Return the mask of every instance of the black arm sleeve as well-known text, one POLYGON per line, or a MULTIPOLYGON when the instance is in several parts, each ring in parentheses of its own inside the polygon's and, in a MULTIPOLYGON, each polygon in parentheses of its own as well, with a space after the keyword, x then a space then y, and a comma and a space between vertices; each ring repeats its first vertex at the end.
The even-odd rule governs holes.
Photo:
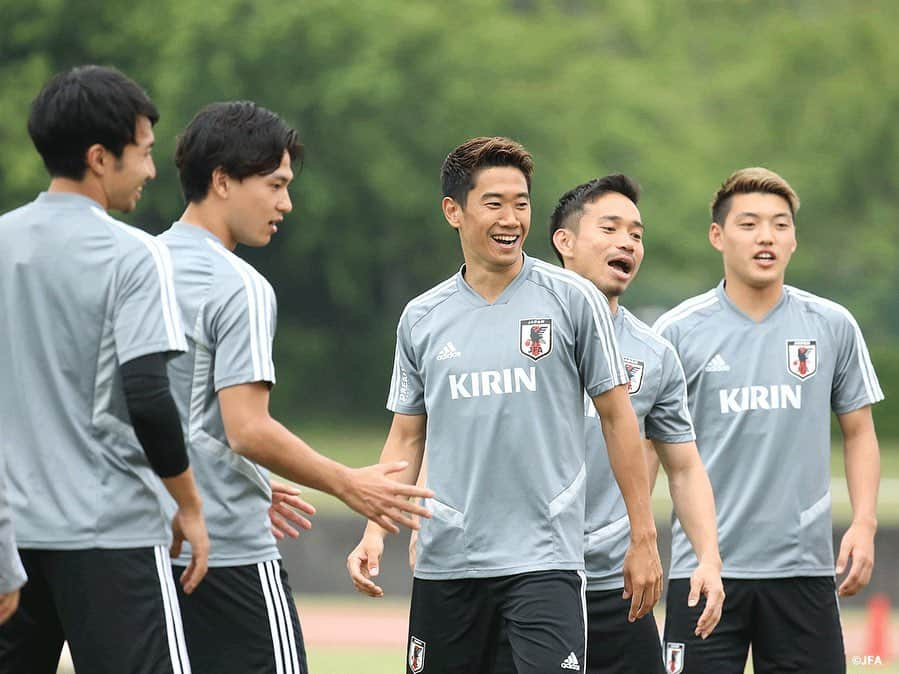
POLYGON ((146 454, 152 468, 162 478, 177 476, 189 467, 189 463, 178 412, 170 391, 166 367, 166 354, 154 353, 134 359, 120 366, 125 397, 132 424, 138 439, 146 454))

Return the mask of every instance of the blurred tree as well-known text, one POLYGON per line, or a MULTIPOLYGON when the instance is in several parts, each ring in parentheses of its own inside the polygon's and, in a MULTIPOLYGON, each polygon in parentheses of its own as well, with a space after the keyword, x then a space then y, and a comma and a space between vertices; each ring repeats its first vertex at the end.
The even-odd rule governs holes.
MULTIPOLYGON (((201 106, 215 100, 248 98, 274 109, 299 128, 307 149, 305 166, 293 189, 295 210, 268 249, 240 251, 272 280, 279 297, 278 386, 273 400, 279 412, 298 419, 312 414, 375 415, 382 405, 390 374, 395 323, 406 301, 457 270, 461 257, 455 235, 440 215, 439 167, 448 150, 472 135, 509 135, 525 143, 537 161, 530 252, 549 260, 545 223, 558 195, 575 184, 611 170, 627 171, 642 183, 648 259, 627 304, 669 306, 718 282, 721 260, 707 243, 708 202, 717 185, 734 169, 762 163, 791 180, 804 202, 798 218, 800 244, 788 281, 844 303, 857 315, 880 360, 899 344, 897 198, 899 54, 892 41, 899 24, 899 5, 885 0, 848 4, 837 0, 663 3, 646 0, 613 0, 602 4, 573 0, 462 0, 449 4, 371 0, 286 3, 269 0, 165 0, 118 3, 42 0, 26 5, 0 0, 0 143, 0 207, 8 209, 31 198, 47 181, 24 130, 29 101, 50 73, 87 61, 117 65, 147 87, 164 116, 156 127, 158 176, 130 221, 160 232, 183 208, 171 158, 177 133, 201 106)), ((898 379, 895 366, 884 364, 887 393, 898 379)), ((889 402, 877 415, 892 418, 899 407, 889 402)))

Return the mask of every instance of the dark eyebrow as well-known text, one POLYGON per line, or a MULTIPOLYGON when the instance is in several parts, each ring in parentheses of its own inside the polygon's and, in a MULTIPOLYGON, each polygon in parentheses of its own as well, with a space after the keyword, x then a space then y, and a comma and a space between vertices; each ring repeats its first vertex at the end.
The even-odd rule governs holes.
POLYGON ((275 181, 281 181, 288 182, 292 180, 294 176, 285 172, 277 171, 271 174, 270 173, 270 178, 275 181))
MULTIPOLYGON (((615 222, 624 222, 624 220, 621 216, 613 215, 607 215, 599 217, 601 221, 607 220, 615 222)), ((626 224, 633 225, 645 230, 645 227, 641 221, 637 220, 633 220, 626 224)))
MULTIPOLYGON (((759 214, 751 212, 741 212, 736 215, 736 218, 749 217, 757 219, 761 217, 759 214)), ((792 217, 789 212, 778 212, 780 213, 776 213, 771 217, 792 217)))
MULTIPOLYGON (((481 198, 483 200, 490 198, 495 199, 502 199, 503 195, 499 193, 484 193, 481 198)), ((514 199, 519 199, 523 198, 525 199, 529 199, 529 193, 525 192, 516 194, 514 199)))

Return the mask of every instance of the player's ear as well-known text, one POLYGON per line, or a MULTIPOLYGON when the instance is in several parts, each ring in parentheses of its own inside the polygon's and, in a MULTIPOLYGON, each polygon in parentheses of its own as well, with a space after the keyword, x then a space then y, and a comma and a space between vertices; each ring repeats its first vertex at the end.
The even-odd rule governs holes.
POLYGON ((221 167, 216 167, 212 173, 210 184, 210 191, 214 191, 216 195, 223 199, 227 199, 229 194, 230 182, 231 178, 227 174, 221 167))
POLYGON ((445 218, 450 225, 452 227, 457 230, 460 228, 462 219, 462 207, 456 200, 449 196, 445 196, 442 201, 442 210, 445 218))
POLYGON ((723 250, 722 238, 723 236, 723 227, 716 222, 712 222, 709 229, 709 241, 714 248, 720 252, 723 250))
POLYGON ((563 258, 568 258, 573 256, 573 250, 576 238, 573 231, 563 227, 553 232, 552 240, 555 247, 563 258))
POLYGON ((109 161, 114 158, 103 145, 96 143, 87 148, 85 155, 85 161, 88 170, 95 174, 100 176, 104 175, 109 166, 109 161))

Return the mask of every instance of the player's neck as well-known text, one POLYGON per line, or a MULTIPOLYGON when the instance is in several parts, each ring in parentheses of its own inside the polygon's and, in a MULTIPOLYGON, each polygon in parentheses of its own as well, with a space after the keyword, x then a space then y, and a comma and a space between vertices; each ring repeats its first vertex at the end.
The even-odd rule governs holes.
POLYGON ((469 260, 466 255, 466 261, 464 277, 469 286, 489 304, 494 303, 522 269, 524 257, 520 257, 516 264, 507 267, 493 268, 469 260))
POLYGON ((753 287, 730 278, 725 277, 725 293, 737 308, 755 321, 760 321, 775 307, 782 297, 784 284, 782 279, 779 281, 760 288, 753 287))
POLYGON ((223 218, 217 213, 215 209, 210 207, 204 202, 199 204, 189 203, 180 219, 182 222, 203 228, 217 237, 227 249, 233 251, 237 244, 223 218))
POLYGON ((101 185, 96 181, 86 178, 83 180, 75 180, 63 177, 53 177, 46 192, 53 193, 67 193, 78 194, 89 198, 100 204, 104 210, 108 210, 108 199, 101 185))
POLYGON ((618 297, 614 295, 605 295, 608 301, 610 312, 614 317, 617 313, 619 306, 618 297))

